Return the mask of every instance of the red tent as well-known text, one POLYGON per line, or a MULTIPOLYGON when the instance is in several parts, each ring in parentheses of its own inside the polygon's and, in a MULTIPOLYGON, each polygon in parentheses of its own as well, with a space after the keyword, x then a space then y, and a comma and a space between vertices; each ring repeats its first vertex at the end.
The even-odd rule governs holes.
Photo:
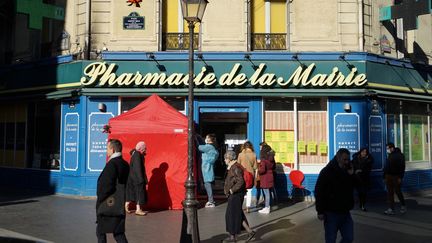
POLYGON ((158 96, 154 94, 134 108, 129 111, 109 120, 110 131, 109 138, 119 139, 123 145, 123 157, 126 161, 130 161, 130 152, 139 141, 144 141, 147 146, 147 153, 145 159, 146 174, 149 180, 148 189, 148 202, 145 208, 152 209, 182 209, 181 203, 185 196, 185 191, 184 184, 187 177, 187 147, 188 121, 187 117, 172 107, 158 96))

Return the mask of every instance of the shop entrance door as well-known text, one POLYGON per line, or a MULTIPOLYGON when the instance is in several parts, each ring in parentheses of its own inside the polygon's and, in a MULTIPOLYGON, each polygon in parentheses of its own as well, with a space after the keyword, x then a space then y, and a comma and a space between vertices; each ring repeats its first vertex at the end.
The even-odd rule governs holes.
POLYGON ((247 140, 248 114, 247 109, 230 109, 230 111, 220 111, 216 112, 202 109, 199 114, 199 133, 204 139, 207 134, 215 133, 217 140, 217 148, 219 152, 219 157, 215 164, 214 170, 215 174, 215 183, 213 187, 215 195, 223 195, 223 182, 225 178, 226 170, 226 166, 224 160, 224 154, 229 149, 239 152, 240 146, 243 143, 247 140))

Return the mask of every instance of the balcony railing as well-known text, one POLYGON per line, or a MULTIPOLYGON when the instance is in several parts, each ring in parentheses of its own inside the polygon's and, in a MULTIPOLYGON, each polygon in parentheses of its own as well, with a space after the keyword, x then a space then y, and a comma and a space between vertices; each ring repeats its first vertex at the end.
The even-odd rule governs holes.
POLYGON ((251 46, 252 50, 286 50, 286 33, 270 33, 272 34, 264 33, 253 33, 252 35, 251 46))
MULTIPOLYGON (((189 33, 185 32, 187 33, 163 33, 162 38, 162 49, 165 50, 188 50, 189 48, 189 33)), ((198 51, 199 43, 199 35, 198 33, 194 33, 194 49, 198 51)))

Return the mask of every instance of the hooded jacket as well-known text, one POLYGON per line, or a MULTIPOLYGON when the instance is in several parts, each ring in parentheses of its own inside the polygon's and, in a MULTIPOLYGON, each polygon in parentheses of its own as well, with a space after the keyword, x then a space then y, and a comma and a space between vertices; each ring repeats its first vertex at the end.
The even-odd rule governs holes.
POLYGON ((340 168, 335 157, 321 170, 315 187, 316 209, 319 215, 325 212, 347 213, 353 208, 354 204, 353 192, 355 176, 351 175, 344 169, 340 168))

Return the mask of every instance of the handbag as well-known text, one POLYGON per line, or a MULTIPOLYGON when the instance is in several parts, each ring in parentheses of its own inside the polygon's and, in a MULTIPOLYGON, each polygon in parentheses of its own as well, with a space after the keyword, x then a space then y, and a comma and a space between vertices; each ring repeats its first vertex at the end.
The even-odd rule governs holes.
POLYGON ((97 209, 97 215, 105 216, 109 216, 113 217, 118 216, 124 216, 125 214, 125 185, 123 184, 119 184, 117 181, 116 190, 116 191, 105 199, 99 206, 97 209))

